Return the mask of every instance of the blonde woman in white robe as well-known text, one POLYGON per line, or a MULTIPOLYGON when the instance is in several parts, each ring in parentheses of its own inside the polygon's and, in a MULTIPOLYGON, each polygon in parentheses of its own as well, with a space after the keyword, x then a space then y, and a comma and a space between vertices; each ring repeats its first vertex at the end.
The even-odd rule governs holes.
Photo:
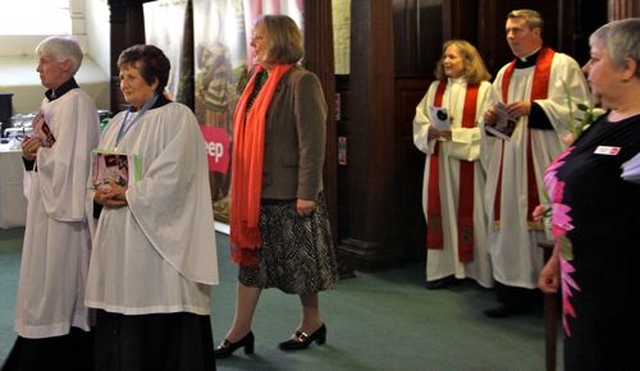
POLYGON ((484 287, 492 287, 491 267, 486 245, 486 221, 482 199, 485 180, 485 175, 479 161, 483 129, 478 123, 491 92, 490 76, 476 48, 465 40, 450 40, 443 45, 443 53, 435 72, 436 78, 417 107, 413 125, 413 136, 416 147, 426 154, 423 193, 423 208, 428 226, 426 274, 427 288, 437 289, 467 278, 474 280, 484 287))

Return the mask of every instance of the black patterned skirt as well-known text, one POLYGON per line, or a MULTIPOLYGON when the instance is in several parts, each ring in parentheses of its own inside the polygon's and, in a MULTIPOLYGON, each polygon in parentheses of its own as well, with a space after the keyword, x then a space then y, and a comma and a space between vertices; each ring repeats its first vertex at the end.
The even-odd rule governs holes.
POLYGON ((263 243, 259 251, 259 265, 255 267, 240 266, 238 281, 247 286, 265 288, 276 287, 288 294, 311 294, 332 288, 338 277, 335 251, 331 236, 326 202, 322 194, 318 197, 316 210, 308 216, 299 216, 296 211, 296 200, 263 200, 261 205, 259 225, 263 243))

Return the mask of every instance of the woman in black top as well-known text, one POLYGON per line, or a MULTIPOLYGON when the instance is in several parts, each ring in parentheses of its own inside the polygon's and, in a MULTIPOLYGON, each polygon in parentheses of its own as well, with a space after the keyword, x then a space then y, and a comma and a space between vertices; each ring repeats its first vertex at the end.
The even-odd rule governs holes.
POLYGON ((627 161, 640 152, 640 19, 627 19, 609 23, 596 31, 590 36, 591 58, 583 68, 595 96, 608 111, 585 130, 570 147, 549 166, 545 174, 545 185, 550 199, 553 231, 556 242, 553 256, 541 272, 538 285, 545 292, 556 292, 561 286, 563 315, 565 370, 627 370, 638 369, 640 362, 640 341, 637 335, 640 330, 639 304, 640 290, 640 185, 622 176, 623 171, 629 168, 627 161))

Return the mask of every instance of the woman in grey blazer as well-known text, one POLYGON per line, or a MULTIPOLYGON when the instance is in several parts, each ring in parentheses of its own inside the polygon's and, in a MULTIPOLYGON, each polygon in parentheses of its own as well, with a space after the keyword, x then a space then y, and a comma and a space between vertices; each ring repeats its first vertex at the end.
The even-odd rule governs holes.
POLYGON ((231 224, 232 260, 239 264, 236 309, 233 323, 224 340, 215 350, 216 359, 228 357, 238 348, 244 347, 245 354, 254 351, 254 336, 252 330, 253 315, 262 289, 276 287, 286 293, 299 295, 302 309, 300 321, 294 334, 278 346, 283 350, 306 349, 313 341, 322 344, 326 341, 326 327, 320 314, 318 302, 318 292, 332 287, 337 279, 337 267, 323 192, 322 174, 325 152, 327 107, 318 77, 297 64, 303 56, 302 35, 292 18, 282 15, 264 15, 255 22, 251 45, 255 50, 257 65, 237 105, 234 117, 231 224))

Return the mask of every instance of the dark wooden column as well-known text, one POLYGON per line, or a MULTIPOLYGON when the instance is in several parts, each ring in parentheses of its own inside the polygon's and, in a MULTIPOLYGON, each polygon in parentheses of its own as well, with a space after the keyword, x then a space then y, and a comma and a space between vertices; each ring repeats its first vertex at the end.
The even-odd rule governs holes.
POLYGON ((324 178, 324 185, 334 238, 336 240, 337 224, 337 203, 336 199, 337 179, 337 140, 335 116, 335 88, 332 19, 331 0, 304 0, 304 38, 306 67, 311 71, 317 74, 321 82, 329 111, 327 119, 327 139, 324 178))
POLYGON ((396 165, 395 161, 394 100, 394 49, 392 4, 390 0, 373 0, 369 1, 351 1, 351 31, 350 118, 347 139, 347 147, 346 184, 349 200, 340 200, 348 206, 348 235, 342 236, 338 248, 339 252, 349 255, 361 269, 389 265, 400 258, 401 250, 397 244, 397 217, 398 213, 394 183, 403 180, 395 179, 396 165))
MULTIPOLYGON (((331 0, 304 0, 304 29, 305 59, 306 67, 318 75, 322 85, 328 107, 327 128, 327 138, 324 173, 324 186, 334 243, 338 243, 337 179, 338 175, 337 146, 337 126, 335 117, 336 107, 335 69, 333 49, 333 28, 331 0)), ((343 255, 338 254, 339 271, 342 278, 353 277, 353 267, 343 255)))
POLYGON ((119 86, 119 71, 117 67, 117 60, 122 50, 132 45, 145 42, 144 19, 142 4, 150 0, 109 0, 108 4, 110 8, 110 34, 111 86, 111 110, 114 114, 124 109, 126 105, 119 86))

